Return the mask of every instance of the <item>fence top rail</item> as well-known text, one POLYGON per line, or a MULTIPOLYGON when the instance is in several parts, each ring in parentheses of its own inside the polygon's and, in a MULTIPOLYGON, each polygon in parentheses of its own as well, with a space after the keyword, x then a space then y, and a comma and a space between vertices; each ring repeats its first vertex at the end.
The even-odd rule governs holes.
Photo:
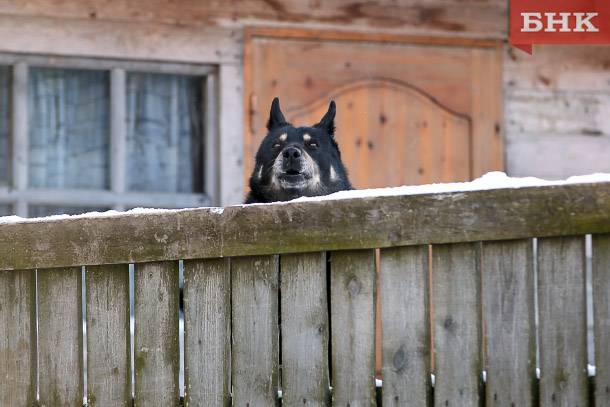
POLYGON ((108 264, 201 258, 384 247, 421 244, 514 239, 521 238, 610 232, 610 182, 589 183, 412 195, 385 196, 241 206, 164 211, 103 217, 72 217, 58 220, 46 219, 32 222, 0 223, 0 270, 63 267, 81 265, 108 264))

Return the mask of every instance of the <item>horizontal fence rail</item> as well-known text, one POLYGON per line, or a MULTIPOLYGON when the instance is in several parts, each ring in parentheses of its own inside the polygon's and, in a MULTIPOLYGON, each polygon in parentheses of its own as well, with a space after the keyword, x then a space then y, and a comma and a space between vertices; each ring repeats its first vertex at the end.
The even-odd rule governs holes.
POLYGON ((47 220, 0 225, 0 405, 131 405, 248 406, 305 405, 370 406, 463 406, 610 405, 610 183, 601 183, 405 196, 393 196, 247 206, 219 209, 200 209, 108 217, 47 220), (595 375, 592 380, 587 373, 587 299, 593 302, 595 375), (375 385, 375 324, 381 324, 381 387, 375 385), (592 234, 592 293, 587 295, 585 234, 592 234), (184 390, 181 402, 180 373, 184 365, 184 390), (184 343, 180 338, 181 320, 184 324, 184 343))

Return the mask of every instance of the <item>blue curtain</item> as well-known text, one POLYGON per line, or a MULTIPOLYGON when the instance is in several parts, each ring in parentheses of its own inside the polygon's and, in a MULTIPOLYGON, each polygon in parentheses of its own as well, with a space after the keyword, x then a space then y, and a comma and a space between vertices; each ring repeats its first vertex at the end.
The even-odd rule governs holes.
POLYGON ((10 108, 10 69, 6 66, 0 66, 0 186, 10 184, 9 173, 10 166, 9 155, 9 144, 8 139, 10 123, 10 108))

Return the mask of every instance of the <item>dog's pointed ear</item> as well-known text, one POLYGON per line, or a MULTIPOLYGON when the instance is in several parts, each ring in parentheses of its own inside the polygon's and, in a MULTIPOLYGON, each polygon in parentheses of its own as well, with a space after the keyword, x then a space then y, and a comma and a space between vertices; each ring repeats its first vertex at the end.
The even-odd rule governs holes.
POLYGON ((324 129, 329 135, 334 136, 335 126, 334 122, 336 111, 336 106, 334 101, 331 101, 328 110, 324 116, 319 123, 313 126, 319 128, 324 129))
POLYGON ((267 128, 270 132, 273 128, 281 127, 288 125, 284 116, 282 112, 281 113, 279 98, 275 97, 272 102, 271 106, 270 115, 269 119, 267 123, 267 128))

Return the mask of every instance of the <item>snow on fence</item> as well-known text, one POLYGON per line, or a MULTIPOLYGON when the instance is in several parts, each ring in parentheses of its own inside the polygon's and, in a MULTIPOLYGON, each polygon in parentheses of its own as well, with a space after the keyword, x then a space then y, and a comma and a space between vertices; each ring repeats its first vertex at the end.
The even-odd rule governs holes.
POLYGON ((210 209, 147 212, 101 217, 86 216, 32 221, 5 220, 0 226, 0 301, 0 406, 32 405, 37 397, 41 405, 79 405, 85 395, 90 406, 131 405, 131 380, 128 263, 135 263, 135 404, 146 406, 170 406, 179 404, 179 260, 184 260, 185 403, 194 406, 233 405, 274 406, 280 396, 283 405, 373 405, 377 402, 374 382, 376 293, 375 249, 380 249, 380 305, 383 384, 380 397, 384 405, 478 406, 483 397, 489 405, 593 405, 610 404, 610 181, 469 191, 377 196, 210 209), (593 396, 588 389, 584 234, 593 234, 593 289, 596 372, 593 396), (86 336, 83 340, 81 268, 85 265, 86 336), (87 392, 84 396, 83 341, 87 346, 87 392), (540 379, 536 380, 536 352, 540 361, 540 379), (538 238, 535 260, 531 238, 538 238), (433 366, 435 377, 434 389, 430 380, 433 366))

